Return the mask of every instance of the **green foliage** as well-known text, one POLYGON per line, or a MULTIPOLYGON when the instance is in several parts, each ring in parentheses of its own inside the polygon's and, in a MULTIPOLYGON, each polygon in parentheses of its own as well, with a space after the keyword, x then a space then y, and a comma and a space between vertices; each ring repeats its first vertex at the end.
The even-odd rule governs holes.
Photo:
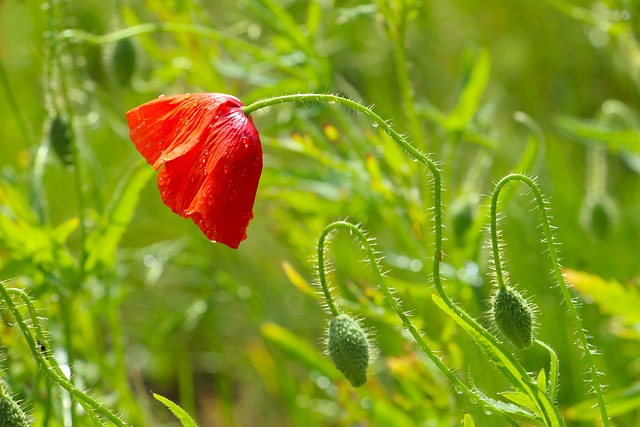
POLYGON ((180 422, 183 427, 197 427, 197 425, 189 415, 186 411, 185 411, 179 406, 170 400, 160 395, 154 393, 153 396, 154 398, 163 404, 178 418, 180 422))
POLYGON ((3 298, 4 321, 0 338, 6 382, 38 425, 83 427, 104 424, 106 413, 135 426, 178 425, 172 414, 152 402, 150 388, 172 398, 171 410, 188 412, 199 425, 323 426, 368 424, 378 426, 459 424, 464 411, 464 425, 584 425, 602 422, 585 378, 583 350, 593 351, 596 366, 611 390, 603 396, 617 427, 637 426, 638 285, 637 243, 640 239, 639 73, 639 5, 632 1, 471 2, 301 0, 74 2, 0 1, 0 133, 3 137, 0 182, 0 276, 28 293, 27 301, 13 289, 14 308, 3 298), (265 165, 248 238, 237 252, 209 243, 192 224, 172 214, 160 201, 153 169, 143 162, 129 141, 124 112, 159 95, 198 91, 230 93, 247 104, 270 96, 332 92, 372 108, 382 121, 333 103, 299 102, 252 113, 264 145, 265 165), (490 310, 490 263, 485 252, 491 184, 512 171, 539 177, 539 187, 547 195, 566 276, 585 305, 576 309, 590 338, 582 350, 574 346, 575 322, 567 319, 568 302, 560 299, 557 277, 549 278, 548 250, 537 231, 540 223, 515 185, 503 190, 500 200, 502 255, 512 278, 538 308, 536 342, 515 354, 477 320, 490 310), (355 391, 321 352, 324 318, 308 261, 323 227, 343 217, 361 225, 378 243, 374 258, 383 275, 372 274, 348 236, 334 235, 326 274, 336 303, 375 334, 378 356, 368 365, 368 381, 355 391), (383 130, 387 124, 435 161, 442 172, 442 251, 436 255, 434 178, 383 130), (440 281, 455 306, 434 295, 434 254, 440 259, 440 281), (89 390, 104 412, 83 401, 82 390, 89 390), (408 315, 415 334, 398 331, 408 326, 394 308, 408 315), (391 300, 382 289, 381 279, 394 288, 391 300), (51 333, 36 334, 38 318, 51 333))

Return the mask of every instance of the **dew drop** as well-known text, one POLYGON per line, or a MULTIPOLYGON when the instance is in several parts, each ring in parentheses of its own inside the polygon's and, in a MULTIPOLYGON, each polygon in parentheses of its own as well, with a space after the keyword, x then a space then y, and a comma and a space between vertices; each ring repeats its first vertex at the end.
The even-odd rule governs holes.
POLYGON ((489 416, 493 414, 493 413, 490 407, 484 407, 483 410, 484 413, 489 416))
POLYGON ((165 94, 161 94, 157 97, 160 98, 164 98, 165 96, 165 94))
POLYGON ((186 100, 190 98, 191 98, 192 94, 191 96, 191 93, 187 93, 184 95, 184 99, 186 100))
POLYGON ((374 122, 373 125, 374 128, 376 128, 380 125, 379 124, 378 122, 374 122))
POLYGON ((225 165, 223 168, 223 171, 225 174, 228 173, 229 169, 229 167, 225 165))
POLYGON ((455 392, 459 395, 463 394, 463 390, 459 387, 456 386, 455 388, 455 392))

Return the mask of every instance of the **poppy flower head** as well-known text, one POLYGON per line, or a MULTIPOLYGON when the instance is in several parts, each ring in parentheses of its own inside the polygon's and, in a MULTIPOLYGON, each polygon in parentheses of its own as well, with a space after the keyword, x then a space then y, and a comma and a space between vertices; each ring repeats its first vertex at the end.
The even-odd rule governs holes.
POLYGON ((246 237, 246 229, 253 216, 252 210, 262 169, 262 150, 259 135, 250 117, 244 114, 241 101, 230 95, 211 93, 200 93, 169 96, 163 96, 133 109, 126 113, 130 129, 130 136, 138 150, 155 169, 159 169, 158 184, 163 202, 177 214, 185 218, 191 218, 209 239, 236 249, 246 237))

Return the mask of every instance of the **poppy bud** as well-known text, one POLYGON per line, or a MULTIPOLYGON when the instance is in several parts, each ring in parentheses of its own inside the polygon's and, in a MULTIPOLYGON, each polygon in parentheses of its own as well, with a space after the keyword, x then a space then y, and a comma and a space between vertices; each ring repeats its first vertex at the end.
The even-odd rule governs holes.
POLYGON ((50 124, 49 131, 49 138, 50 144, 56 155, 65 166, 69 166, 73 164, 73 157, 71 149, 71 141, 67 122, 59 115, 56 115, 50 124))
POLYGON ((460 198, 452 203, 451 208, 452 221, 451 225, 453 230, 454 236, 456 243, 462 245, 466 234, 473 223, 474 217, 474 210, 472 205, 468 199, 460 198))
POLYGON ((345 314, 340 314, 332 319, 330 323, 328 335, 328 347, 330 356, 336 368, 344 374, 344 375, 354 387, 360 387, 367 381, 366 372, 369 361, 369 345, 367 336, 356 320, 345 314))
POLYGON ((115 46, 112 57, 112 65, 115 76, 117 82, 123 86, 128 86, 135 71, 136 63, 136 55, 135 48, 130 38, 126 38, 118 41, 115 46))
POLYGON ((596 197, 587 197, 583 203, 580 215, 580 221, 583 228, 590 232, 596 237, 600 239, 606 238, 610 231, 617 221, 617 210, 615 204, 611 198, 607 194, 596 197))
POLYGON ((533 312, 528 302, 513 288, 509 286, 500 289, 494 296, 493 301, 493 318, 498 328, 507 339, 515 346, 520 349, 526 348, 532 345, 533 339, 533 312))
POLYGON ((28 427, 29 423, 26 415, 22 409, 9 393, 4 382, 0 380, 0 427, 28 427))

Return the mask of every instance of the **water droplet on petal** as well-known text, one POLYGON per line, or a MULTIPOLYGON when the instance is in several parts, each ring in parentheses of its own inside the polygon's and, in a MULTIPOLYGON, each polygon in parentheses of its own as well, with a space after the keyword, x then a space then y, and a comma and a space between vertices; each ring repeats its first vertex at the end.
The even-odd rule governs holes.
POLYGON ((164 98, 165 96, 165 94, 161 94, 157 97, 160 98, 164 98))
POLYGON ((192 94, 191 96, 191 93, 187 93, 184 95, 184 99, 186 100, 190 98, 191 98, 192 94))
POLYGON ((223 172, 226 173, 228 173, 229 169, 229 167, 225 165, 223 168, 223 172))

